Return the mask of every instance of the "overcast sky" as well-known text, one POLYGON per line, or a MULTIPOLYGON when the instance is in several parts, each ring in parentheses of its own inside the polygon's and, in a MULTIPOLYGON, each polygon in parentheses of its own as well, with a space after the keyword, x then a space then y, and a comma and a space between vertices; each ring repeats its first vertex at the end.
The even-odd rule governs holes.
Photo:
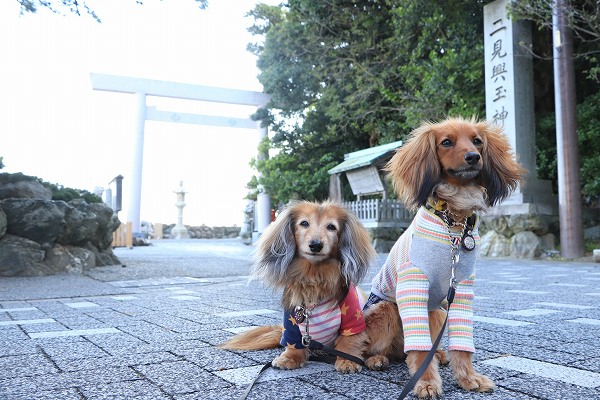
MULTIPOLYGON (((100 24, 88 16, 56 15, 46 10, 19 17, 19 4, 13 0, 5 0, 0 3, 0 151, 5 167, 1 172, 20 172, 69 187, 93 191, 95 187, 105 187, 119 173, 125 177, 123 206, 127 208, 133 149, 134 95, 92 91, 90 72, 101 73, 258 91, 263 91, 257 77, 256 58, 245 50, 247 43, 254 40, 246 29, 253 21, 243 15, 255 6, 256 0, 210 0, 208 10, 199 10, 194 0, 145 0, 142 7, 133 0, 101 0, 91 3, 102 20, 100 24)), ((191 225, 241 225, 246 184, 253 174, 248 162, 256 153, 258 134, 253 130, 220 128, 147 121, 145 131, 144 165, 142 187, 141 221, 176 223, 175 190, 181 179, 187 192, 183 223, 191 225)), ((253 112, 253 108, 202 103, 149 97, 147 103, 162 110, 242 117, 246 117, 253 112)), ((127 209, 118 214, 122 222, 127 219, 127 209)))

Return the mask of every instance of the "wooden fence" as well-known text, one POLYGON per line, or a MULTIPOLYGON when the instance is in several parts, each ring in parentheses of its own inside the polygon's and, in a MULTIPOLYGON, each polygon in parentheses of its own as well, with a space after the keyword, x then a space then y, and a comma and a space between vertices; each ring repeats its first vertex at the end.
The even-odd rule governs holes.
POLYGON ((124 247, 133 248, 132 222, 127 222, 126 224, 122 223, 117 230, 113 232, 113 237, 112 246, 113 248, 120 247, 124 247))
POLYGON ((345 202, 344 205, 356 215, 365 227, 405 227, 409 226, 414 215, 399 202, 395 200, 371 199, 351 202, 345 202))

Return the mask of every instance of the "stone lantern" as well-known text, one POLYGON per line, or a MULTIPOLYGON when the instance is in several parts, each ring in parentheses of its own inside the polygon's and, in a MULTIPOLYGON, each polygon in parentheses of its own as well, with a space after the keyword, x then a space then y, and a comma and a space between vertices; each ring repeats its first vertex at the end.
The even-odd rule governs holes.
POLYGON ((174 192, 177 196, 177 200, 175 204, 178 211, 177 224, 172 228, 171 233, 171 238, 178 239, 183 239, 189 237, 187 230, 183 224, 182 220, 183 218, 183 209, 186 205, 185 200, 185 194, 187 193, 183 187, 183 181, 179 181, 179 186, 174 192))

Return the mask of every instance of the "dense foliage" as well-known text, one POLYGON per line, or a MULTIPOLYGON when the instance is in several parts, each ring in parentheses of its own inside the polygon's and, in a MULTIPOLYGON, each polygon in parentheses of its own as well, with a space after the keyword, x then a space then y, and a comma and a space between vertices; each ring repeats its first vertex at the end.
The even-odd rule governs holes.
MULTIPOLYGON (((101 22, 100 18, 88 3, 94 3, 84 0, 15 0, 20 4, 21 10, 21 14, 26 13, 35 13, 41 8, 45 8, 59 14, 73 13, 77 15, 86 14, 90 16, 98 22, 101 22)), ((195 0, 200 9, 205 9, 208 5, 208 0, 195 0)), ((143 4, 143 0, 135 0, 136 3, 141 5, 143 4)))
POLYGON ((327 197, 329 177, 327 170, 341 162, 345 153, 401 139, 424 119, 439 119, 446 115, 482 115, 484 110, 483 51, 483 40, 473 40, 483 35, 483 1, 412 2, 396 2, 390 1, 290 0, 285 7, 258 5, 251 13, 257 21, 251 32, 264 36, 264 42, 249 47, 258 56, 259 78, 272 100, 261 117, 272 132, 270 149, 275 152, 269 159, 256 161, 256 166, 262 174, 261 181, 277 202, 285 202, 295 194, 303 198, 320 200, 327 197))
MULTIPOLYGON (((259 5, 249 13, 256 21, 250 31, 257 35, 257 43, 249 45, 249 50, 258 56, 259 78, 266 92, 272 96, 270 104, 256 115, 271 131, 270 141, 262 145, 271 152, 270 158, 255 160, 254 164, 261 174, 260 181, 278 204, 295 197, 319 200, 328 197, 329 169, 342 161, 345 153, 401 139, 423 120, 435 120, 448 116, 485 116, 483 41, 483 7, 488 1, 445 1, 337 0, 290 0, 280 6, 259 5)), ((553 144, 551 138, 541 132, 549 132, 548 113, 553 111, 552 62, 537 56, 534 62, 537 118, 539 122, 540 159, 548 157, 549 163, 539 162, 540 175, 556 179, 550 170, 553 159, 548 151, 553 144)), ((580 102, 598 92, 599 87, 594 78, 594 57, 576 58, 580 102)), ((534 53, 551 48, 552 36, 542 24, 534 32, 534 53)), ((600 139, 590 126, 592 119, 578 121, 588 140, 600 139)), ((582 177, 585 192, 597 190, 589 180, 592 174, 584 171, 582 177)), ((587 162, 582 150, 582 169, 592 167, 593 161, 587 162)), ((597 106, 598 98, 592 98, 588 107, 597 106)), ((578 49, 583 51, 589 43, 580 42, 578 49)))
MULTIPOLYGON (((600 2, 592 0, 574 0, 566 3, 566 7, 558 11, 565 14, 574 37, 574 65, 576 78, 577 106, 577 130, 579 145, 581 191, 585 204, 598 207, 600 201, 600 158, 596 145, 600 140, 600 46, 600 2)), ((553 0, 529 0, 512 3, 511 11, 516 17, 531 19, 534 23, 534 38, 531 50, 534 55, 536 110, 536 137, 538 176, 543 179, 551 180, 557 191, 556 126, 554 108, 553 66, 552 53, 552 10, 553 0)))

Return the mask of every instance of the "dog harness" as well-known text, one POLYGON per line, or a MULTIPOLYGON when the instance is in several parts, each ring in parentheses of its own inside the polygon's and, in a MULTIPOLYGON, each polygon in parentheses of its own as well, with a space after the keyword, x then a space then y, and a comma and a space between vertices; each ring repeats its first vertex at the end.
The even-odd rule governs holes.
MULTIPOLYGON (((452 276, 452 255, 450 251, 452 240, 460 240, 461 233, 449 230, 448 225, 433 211, 421 207, 408 229, 401 236, 391 250, 381 270, 373 279, 370 298, 366 306, 377 302, 377 298, 397 303, 404 333, 404 351, 429 351, 432 345, 427 312, 442 307, 449 289, 452 276)), ((457 285, 454 302, 448 314, 449 350, 475 351, 473 343, 473 292, 476 252, 461 250, 459 259, 454 265, 454 275, 457 285)), ((476 218, 471 234, 477 244, 479 240, 478 231, 479 219, 476 218)))
POLYGON ((340 303, 335 299, 328 299, 323 301, 312 307, 305 307, 309 312, 308 318, 299 323, 297 320, 295 310, 285 310, 283 319, 284 331, 280 344, 284 347, 290 347, 298 349, 306 348, 302 342, 303 332, 306 332, 306 325, 308 321, 311 338, 328 346, 333 344, 338 336, 348 336, 358 334, 366 329, 362 308, 356 288, 351 286, 346 296, 340 303))

